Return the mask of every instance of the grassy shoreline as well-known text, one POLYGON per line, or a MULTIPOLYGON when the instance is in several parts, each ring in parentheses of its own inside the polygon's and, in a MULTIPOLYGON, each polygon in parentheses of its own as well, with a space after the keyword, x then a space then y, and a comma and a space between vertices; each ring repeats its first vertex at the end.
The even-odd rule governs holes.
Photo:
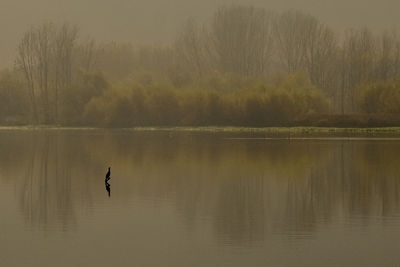
POLYGON ((37 126, 29 125, 31 126, 0 126, 0 131, 11 130, 104 130, 117 131, 158 132, 180 132, 229 133, 272 134, 312 135, 319 134, 330 135, 341 134, 358 135, 356 134, 365 135, 384 135, 391 134, 396 136, 400 136, 400 127, 385 127, 363 128, 349 128, 327 127, 301 127, 303 126, 295 127, 231 127, 227 126, 187 127, 182 126, 176 127, 143 127, 121 128, 109 128, 87 127, 74 127, 46 126, 41 125, 37 126))
POLYGON ((393 127, 371 128, 346 128, 324 127, 138 127, 134 128, 130 128, 131 130, 142 131, 173 131, 196 132, 212 132, 253 133, 274 133, 278 134, 293 133, 311 134, 316 133, 395 133, 400 135, 400 127, 393 127))

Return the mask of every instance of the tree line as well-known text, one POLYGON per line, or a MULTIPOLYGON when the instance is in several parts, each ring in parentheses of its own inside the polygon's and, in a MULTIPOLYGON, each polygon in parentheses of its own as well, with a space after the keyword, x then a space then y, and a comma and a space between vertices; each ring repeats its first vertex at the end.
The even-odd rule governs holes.
POLYGON ((340 126, 342 122, 363 126, 371 124, 388 125, 399 124, 397 116, 400 112, 400 39, 396 31, 373 32, 367 28, 346 30, 338 33, 312 15, 293 10, 277 13, 253 6, 232 5, 218 8, 209 21, 202 23, 189 18, 177 33, 174 42, 165 46, 135 46, 130 43, 97 43, 89 38, 82 38, 78 27, 68 23, 61 24, 47 23, 32 27, 24 33, 17 48, 15 67, 11 70, 0 72, 0 123, 5 124, 47 124, 109 126, 122 127, 146 125, 217 125, 260 126, 306 124, 340 126))

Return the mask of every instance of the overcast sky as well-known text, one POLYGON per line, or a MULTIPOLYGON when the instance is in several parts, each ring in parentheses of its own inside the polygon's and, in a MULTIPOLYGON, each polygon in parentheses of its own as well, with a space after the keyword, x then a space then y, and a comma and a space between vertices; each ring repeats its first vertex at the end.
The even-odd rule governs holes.
POLYGON ((0 0, 0 68, 10 65, 13 61, 16 46, 23 33, 30 25, 48 21, 67 21, 79 25, 81 30, 81 35, 89 35, 100 41, 129 41, 140 44, 148 44, 167 43, 171 40, 183 21, 189 16, 204 20, 209 17, 216 8, 221 5, 234 3, 251 4, 273 10, 280 11, 287 9, 298 9, 314 15, 324 22, 339 30, 349 27, 367 26, 375 30, 380 30, 386 28, 400 28, 400 0, 98 0, 0 0))

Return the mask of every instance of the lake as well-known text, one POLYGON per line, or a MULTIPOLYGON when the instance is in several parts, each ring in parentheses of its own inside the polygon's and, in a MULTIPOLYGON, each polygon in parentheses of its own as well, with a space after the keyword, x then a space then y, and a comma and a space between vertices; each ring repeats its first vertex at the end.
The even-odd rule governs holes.
POLYGON ((1 130, 0 135, 0 266, 399 266, 400 260, 400 141, 393 139, 272 139, 255 138, 251 136, 230 134, 128 131, 118 130, 1 130), (111 167, 110 197, 106 189, 105 177, 108 167, 111 167))

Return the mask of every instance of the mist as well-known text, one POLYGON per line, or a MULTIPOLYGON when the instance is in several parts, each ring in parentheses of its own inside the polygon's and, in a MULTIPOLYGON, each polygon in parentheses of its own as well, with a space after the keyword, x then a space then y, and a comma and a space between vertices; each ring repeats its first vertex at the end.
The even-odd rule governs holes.
POLYGON ((99 41, 131 42, 135 44, 167 44, 171 42, 186 19, 192 17, 201 21, 207 20, 218 6, 229 4, 241 4, 252 5, 276 11, 281 11, 289 9, 296 9, 313 15, 337 30, 342 30, 348 28, 366 26, 374 30, 380 30, 388 28, 398 28, 400 24, 398 13, 400 2, 393 0, 353 0, 349 1, 343 0, 329 1, 307 0, 302 1, 292 0, 271 0, 267 1, 255 0, 171 0, 167 1, 157 0, 117 0, 113 1, 105 0, 72 0, 68 1, 60 0, 55 1, 51 0, 0 0, 0 31, 1 35, 0 46, 0 69, 10 66, 14 61, 17 44, 26 29, 33 25, 49 21, 62 22, 67 21, 80 26, 82 36, 90 36, 99 41))

